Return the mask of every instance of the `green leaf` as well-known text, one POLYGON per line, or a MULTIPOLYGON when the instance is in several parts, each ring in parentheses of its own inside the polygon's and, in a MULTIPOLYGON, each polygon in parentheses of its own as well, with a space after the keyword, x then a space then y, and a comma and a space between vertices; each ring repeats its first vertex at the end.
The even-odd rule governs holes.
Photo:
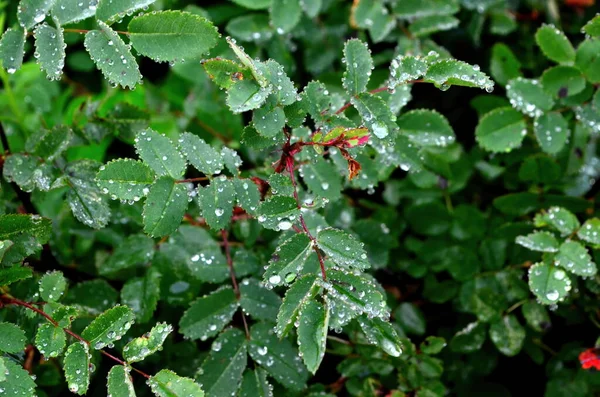
POLYGON ((20 214, 8 214, 6 215, 0 215, 0 241, 5 240, 11 240, 15 241, 19 236, 24 234, 28 235, 32 235, 42 244, 47 242, 50 238, 52 230, 52 222, 50 219, 42 217, 38 215, 20 214))
POLYGON ((146 381, 154 394, 159 397, 204 397, 204 393, 199 385, 189 378, 179 376, 173 372, 167 369, 163 369, 146 381))
POLYGON ((550 95, 543 89, 538 80, 526 79, 519 77, 509 81, 506 86, 507 94, 511 104, 514 108, 531 117, 539 117, 545 112, 551 110, 554 104, 554 101, 550 95))
POLYGON ((545 90, 555 98, 563 98, 575 95, 583 91, 586 85, 586 82, 584 77, 579 69, 569 66, 555 66, 544 71, 541 78, 541 82, 545 90))
POLYGON ((237 39, 248 42, 252 42, 263 43, 269 40, 273 37, 273 29, 269 23, 269 17, 264 14, 254 14, 243 15, 231 19, 227 24, 225 29, 229 34, 237 39))
POLYGON ((410 33, 415 37, 427 36, 433 33, 444 31, 456 28, 459 24, 459 20, 453 16, 447 15, 433 15, 421 18, 410 24, 409 29, 410 33))
POLYGON ((260 69, 263 74, 272 88, 272 92, 271 97, 278 106, 286 106, 295 103, 298 99, 297 91, 293 83, 287 75, 283 66, 273 60, 268 59, 260 69))
POLYGON ((420 349, 424 354, 433 355, 440 353, 446 345, 445 339, 441 337, 432 336, 428 336, 420 345, 420 349))
POLYGON ((512 315, 506 315, 501 319, 491 324, 489 332, 490 338, 500 352, 507 356, 512 357, 519 353, 523 346, 526 334, 526 330, 521 325, 516 317, 512 315))
POLYGON ((97 0, 55 0, 52 10, 52 15, 57 21, 59 25, 63 25, 80 21, 86 19, 95 15, 96 9, 98 2, 97 0))
POLYGON ((58 357, 62 352, 66 345, 66 334, 62 328, 47 323, 40 326, 37 331, 35 339, 35 344, 40 353, 45 357, 51 358, 52 357, 58 357))
POLYGON ((407 0, 395 3, 393 10, 396 17, 403 19, 408 19, 410 20, 424 17, 432 15, 447 15, 456 13, 459 9, 458 1, 454 0, 447 1, 447 0, 407 0))
POLYGON ((494 82, 484 73, 480 71, 478 66, 474 66, 464 62, 452 59, 446 59, 435 63, 429 67, 424 78, 425 82, 432 82, 438 88, 445 90, 454 85, 470 87, 476 87, 484 89, 488 92, 492 92, 494 87, 494 82))
POLYGON ((114 365, 110 370, 108 374, 107 381, 107 391, 109 396, 114 397, 136 397, 135 391, 131 377, 128 369, 123 365, 114 365))
POLYGON ((402 352, 402 346, 398 336, 394 328, 390 323, 379 318, 370 318, 364 315, 358 317, 358 321, 369 342, 378 346, 388 354, 394 357, 400 356, 402 352))
POLYGON ((39 23, 43 21, 54 4, 55 0, 21 0, 17 9, 17 16, 20 26, 27 30, 39 23))
POLYGON ((263 87, 259 86, 256 82, 248 80, 241 80, 236 82, 227 92, 227 97, 226 102, 232 112, 239 113, 258 108, 263 105, 269 95, 271 94, 272 86, 263 87))
POLYGON ((267 371, 276 380, 285 387, 294 391, 299 391, 304 388, 308 379, 308 372, 302 363, 297 350, 291 344, 287 339, 280 340, 274 333, 271 324, 265 323, 258 323, 251 327, 251 335, 249 347, 249 353, 253 360, 267 371))
MULTIPOLYGON (((18 281, 33 277, 31 268, 27 267, 13 266, 14 267, 0 269, 0 286, 6 286, 18 281)), ((7 241, 3 241, 4 245, 7 245, 7 241)))
POLYGON ((557 252, 559 247, 559 243, 553 234, 543 231, 537 231, 524 236, 518 236, 515 241, 518 244, 529 249, 530 250, 544 252, 557 252))
POLYGON ((534 330, 539 332, 543 332, 550 324, 550 318, 546 308, 542 305, 533 300, 531 300, 524 303, 522 307, 522 312, 525 319, 528 325, 534 330))
POLYGON ((486 328, 484 323, 478 322, 468 323, 466 327, 456 333, 450 342, 450 347, 454 352, 463 353, 472 353, 480 350, 486 338, 486 328))
POLYGON ((376 136, 381 139, 396 131, 398 128, 395 123, 396 117, 390 110, 384 100, 368 93, 362 93, 351 98, 351 102, 361 116, 366 127, 376 136))
POLYGON ((492 48, 492 56, 490 62, 490 72, 495 81, 499 84, 506 85, 509 80, 522 76, 521 69, 521 63, 509 47, 502 43, 496 43, 492 48))
POLYGON ((144 207, 143 217, 144 223, 144 231, 152 237, 160 237, 172 234, 180 224, 188 205, 188 191, 184 184, 178 184, 171 178, 167 176, 162 176, 150 187, 144 207))
POLYGON ((36 389, 36 384, 28 372, 19 365, 13 361, 8 359, 1 360, 4 364, 4 366, 2 374, 5 379, 0 381, 0 389, 2 389, 5 396, 33 397, 37 396, 36 389))
POLYGON ((111 256, 100 266, 98 270, 99 274, 106 276, 116 275, 121 271, 141 266, 147 263, 151 260, 154 253, 154 241, 150 238, 142 234, 132 234, 124 240, 122 240, 111 256))
POLYGON ((67 286, 67 282, 63 275, 61 271, 54 271, 45 274, 39 281, 39 287, 40 297, 45 301, 51 302, 55 302, 59 300, 63 295, 67 286))
POLYGON ((138 362, 143 360, 150 355, 153 354, 161 349, 164 342, 169 334, 173 331, 173 327, 166 323, 157 323, 148 333, 141 337, 136 338, 130 341, 123 349, 123 358, 129 363, 138 362))
POLYGON ((34 174, 39 165, 39 158, 18 153, 9 155, 6 158, 3 167, 3 175, 6 180, 16 183, 21 189, 27 192, 32 192, 36 187, 34 179, 34 174))
POLYGON ((304 304, 300 311, 298 320, 298 345, 300 354, 308 370, 314 374, 318 369, 325 354, 329 316, 329 310, 327 305, 314 300, 304 304))
POLYGON ((233 183, 224 176, 222 176, 212 180, 208 186, 198 188, 198 204, 207 223, 213 230, 217 230, 225 229, 230 222, 235 201, 235 189, 233 183))
POLYGON ((27 141, 27 150, 43 159, 47 162, 51 162, 55 159, 67 149, 73 137, 73 134, 71 129, 65 126, 57 126, 50 130, 42 130, 40 133, 33 136, 27 141), (34 141, 30 142, 32 138, 34 141))
POLYGON ((132 310, 128 306, 116 305, 98 316, 85 328, 81 334, 82 337, 87 340, 94 349, 98 350, 110 345, 115 341, 120 339, 129 329, 134 322, 135 317, 132 310))
POLYGON ((549 24, 545 24, 537 30, 535 36, 536 42, 546 57, 555 62, 563 64, 572 64, 575 59, 575 51, 572 45, 564 33, 557 29, 554 25, 549 24))
POLYGON ((531 290, 542 304, 552 305, 563 300, 571 289, 571 281, 565 271, 555 266, 542 263, 537 263, 529 268, 529 285, 531 290))
POLYGON ((282 230, 288 230, 292 228, 294 222, 300 214, 297 204, 294 198, 290 197, 274 196, 261 203, 257 213, 259 214, 257 219, 264 228, 272 229, 277 231, 282 230))
POLYGON ((318 157, 317 159, 301 166, 299 172, 307 186, 313 193, 319 197, 323 197, 334 202, 340 198, 342 189, 342 184, 339 171, 334 164, 318 157))
POLYGON ((397 86, 411 81, 419 79, 426 74, 428 66, 427 62, 420 56, 404 55, 400 55, 392 60, 390 66, 390 79, 388 85, 388 89, 396 89, 397 86))
POLYGON ((225 167, 232 175, 236 176, 240 174, 239 168, 243 163, 242 159, 236 151, 230 148, 226 147, 222 147, 220 153, 223 159, 225 167))
POLYGON ((133 89, 142 79, 136 60, 131 53, 129 48, 114 30, 101 21, 97 21, 101 30, 94 30, 90 31, 86 34, 84 44, 92 59, 104 76, 114 85, 120 85, 124 88, 128 88, 133 89))
POLYGON ((509 151, 520 146, 523 139, 527 132, 525 120, 519 112, 508 107, 501 107, 493 110, 482 117, 475 131, 476 139, 480 146, 488 151, 497 152, 504 152, 509 151))
POLYGON ((406 135, 412 142, 420 146, 447 146, 455 141, 455 137, 454 132, 447 119, 442 115, 434 110, 422 109, 416 109, 403 114, 398 120, 398 124, 401 133, 406 135))
POLYGON ((211 80, 221 88, 228 89, 234 85, 234 83, 242 79, 251 79, 252 75, 249 69, 238 63, 227 59, 215 58, 203 61, 202 65, 211 80))
POLYGON ((600 15, 596 14, 596 16, 586 23, 586 25, 582 28, 582 32, 583 32, 593 37, 600 36, 600 15))
POLYGON ((234 179, 233 182, 235 190, 235 194, 237 201, 238 205, 242 208, 247 212, 251 214, 255 214, 257 209, 259 205, 261 196, 257 186, 251 179, 234 179))
POLYGON ((569 136, 569 130, 567 122, 562 114, 555 112, 549 112, 543 114, 534 121, 534 132, 539 145, 543 151, 549 154, 557 154, 563 149, 569 136))
POLYGON ((210 145, 196 135, 186 132, 181 135, 181 137, 179 141, 182 151, 190 163, 192 165, 198 170, 206 175, 211 175, 220 173, 223 168, 223 160, 221 155, 210 145))
POLYGON ((208 356, 201 366, 197 380, 202 386, 209 396, 234 396, 239 388, 242 380, 242 375, 247 363, 247 345, 244 333, 240 329, 230 328, 222 333, 213 343, 208 356))
POLYGON ((302 10, 300 4, 300 0, 272 0, 272 2, 269 10, 272 24, 276 29, 278 34, 282 34, 290 32, 298 23, 302 15, 302 10))
MULTIPOLYGON (((264 88, 268 86, 268 81, 264 74, 263 67, 259 72, 258 65, 259 65, 258 61, 254 61, 244 50, 243 48, 237 45, 235 39, 230 38, 226 38, 226 39, 231 48, 243 65, 249 69, 252 75, 260 87, 264 88)), ((268 94, 267 91, 264 100, 268 94)))
POLYGON ((57 323, 59 327, 64 328, 68 328, 71 326, 71 322, 76 318, 79 313, 76 307, 59 305, 56 309, 51 312, 51 316, 57 323))
POLYGON ((586 78, 591 83, 600 83, 600 57, 597 55, 600 50, 600 41, 596 40, 584 40, 577 49, 575 65, 582 71, 586 78))
POLYGON ((76 394, 83 395, 86 393, 90 382, 90 361, 91 357, 88 346, 85 342, 76 341, 68 347, 65 355, 63 364, 64 368, 64 374, 68 385, 69 391, 76 394))
POLYGON ((317 277, 311 274, 307 274, 299 278, 287 291, 284 298, 277 317, 277 323, 275 327, 275 331, 279 337, 284 337, 293 327, 303 306, 312 300, 316 296, 320 289, 320 285, 317 277))
MULTIPOLYGON (((5 363, 4 358, 0 357, 0 382, 4 382, 6 379, 6 372, 8 372, 5 363)), ((1 383, 0 385, 1 387, 1 383)))
POLYGON ((284 110, 280 107, 273 107, 265 106, 254 110, 253 115, 252 122, 257 131, 263 136, 268 137, 272 137, 278 134, 283 134, 282 130, 286 123, 284 110))
POLYGON ((146 8, 157 0, 121 0, 117 1, 111 0, 99 0, 96 12, 96 19, 106 22, 113 22, 123 18, 127 15, 131 15, 136 11, 146 8))
POLYGON ((6 69, 9 74, 13 74, 20 69, 23 61, 24 53, 24 47, 26 35, 23 29, 15 28, 8 28, 1 37, 0 42, 0 60, 4 69, 6 69))
POLYGON ((407 334, 423 335, 425 334, 426 326, 425 317, 419 308, 412 303, 404 302, 399 305, 394 311, 394 316, 395 320, 407 334))
POLYGON ((42 70, 45 71, 50 80, 57 80, 61 77, 66 55, 65 51, 66 45, 64 39, 62 28, 56 29, 44 23, 37 26, 34 31, 35 43, 35 55, 42 70))
POLYGON ((244 374, 242 383, 240 388, 239 397, 273 397, 273 390, 267 379, 267 372, 260 368, 255 369, 257 370, 247 370, 244 374))
POLYGON ((273 291, 262 286, 258 280, 254 279, 244 279, 240 284, 239 288, 240 292, 240 305, 244 312, 257 320, 275 321, 277 317, 278 311, 281 305, 281 298, 273 291))
POLYGON ((136 135, 135 142, 135 147, 138 154, 141 159, 160 176, 167 175, 175 179, 180 178, 184 173, 187 165, 183 156, 169 138, 149 128, 141 131, 136 135))
POLYGON ((218 31, 210 21, 198 15, 186 12, 176 11, 155 11, 132 19, 128 26, 130 40, 137 52, 158 62, 173 62, 196 58, 202 55, 216 45, 219 37, 218 31))
POLYGON ((25 344, 27 340, 26 336, 24 331, 16 325, 10 323, 4 322, 0 322, 0 351, 7 353, 17 353, 22 352, 25 348, 25 344))
MULTIPOLYGON (((11 248, 14 244, 12 241, 8 240, 3 240, 5 241, 0 241, 0 263, 1 263, 7 250, 11 248)), ((4 274, 3 271, 6 270, 11 270, 9 269, 0 269, 0 274, 4 274)), ((0 276, 0 280, 4 279, 2 278, 4 277, 0 276)), ((14 273, 12 274, 18 274, 18 272, 14 273)), ((4 284, 0 284, 1 287, 4 284)), ((16 268, 14 269, 19 269, 17 268, 16 268)))
POLYGON ((77 284, 69 290, 64 302, 72 305, 82 310, 95 316, 112 307, 116 304, 118 296, 117 291, 108 284, 105 280, 99 279, 95 279, 90 281, 85 281, 77 284))
POLYGON ((105 194, 110 194, 113 199, 127 200, 136 202, 148 194, 148 186, 152 184, 155 179, 155 173, 149 166, 140 161, 125 158, 112 161, 101 167, 96 177, 97 184, 105 194))
POLYGON ((365 91, 371 74, 374 67, 368 46, 358 39, 352 39, 345 43, 343 52, 344 56, 343 61, 346 67, 342 81, 343 86, 349 95, 353 96, 365 91))
POLYGON ((271 0, 230 0, 237 4, 243 7, 254 10, 265 9, 267 9, 271 4, 271 0))
POLYGON ((597 268, 586 248, 578 242, 574 241, 565 241, 560 247, 555 257, 555 264, 562 267, 572 273, 584 277, 593 277, 597 272, 597 268))
POLYGON ((356 239, 353 235, 346 233, 341 230, 332 228, 326 228, 318 232, 316 239, 318 247, 326 253, 329 259, 338 265, 345 267, 361 269, 365 269, 370 267, 366 253, 363 247, 364 244, 356 239))
POLYGON ((230 321, 239 304, 235 296, 233 289, 229 287, 224 287, 207 295, 199 298, 193 302, 180 319, 179 326, 179 330, 185 337, 193 340, 198 339, 204 340, 219 333, 230 321))
POLYGON ((159 272, 150 267, 143 278, 134 278, 127 281, 121 291, 121 302, 131 308, 134 312, 138 323, 146 323, 151 319, 156 309, 160 294, 160 280, 161 276, 159 272))
POLYGON ((587 220, 577 232, 577 236, 581 239, 591 244, 596 245, 600 245, 600 219, 596 218, 592 218, 587 220))
POLYGON ((545 212, 536 215, 534 222, 536 227, 550 226, 561 233, 562 236, 568 236, 581 226, 576 216, 566 209, 559 207, 551 207, 545 212))
POLYGON ((327 274, 327 281, 321 282, 328 293, 331 314, 330 323, 330 327, 335 329, 343 326, 355 317, 361 314, 365 314, 371 317, 378 317, 386 319, 389 317, 389 312, 383 296, 378 287, 371 279, 367 279, 364 275, 356 275, 348 271, 328 269, 327 274))

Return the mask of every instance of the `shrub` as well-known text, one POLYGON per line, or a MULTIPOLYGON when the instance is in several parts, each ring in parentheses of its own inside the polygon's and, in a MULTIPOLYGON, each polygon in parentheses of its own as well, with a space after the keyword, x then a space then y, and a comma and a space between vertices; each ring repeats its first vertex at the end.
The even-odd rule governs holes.
POLYGON ((597 395, 600 383, 590 368, 600 369, 600 359, 594 343, 599 323, 597 259, 600 245, 600 220, 594 216, 598 176, 597 138, 600 131, 600 17, 591 15, 584 2, 521 2, 453 0, 240 0, 213 2, 201 8, 181 1, 128 0, 25 0, 3 5, 2 21, 7 27, 0 41, 2 173, 0 240, 0 395, 9 396, 109 395, 114 396, 296 396, 339 395, 366 396, 519 395, 525 381, 540 395, 597 395))

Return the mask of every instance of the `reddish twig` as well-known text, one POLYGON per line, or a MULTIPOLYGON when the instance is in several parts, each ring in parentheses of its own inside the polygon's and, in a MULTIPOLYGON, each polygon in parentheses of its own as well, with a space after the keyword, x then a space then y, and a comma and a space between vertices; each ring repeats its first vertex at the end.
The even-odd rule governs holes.
POLYGON ((207 181, 211 179, 207 177, 197 177, 195 178, 189 178, 187 179, 177 180, 174 182, 178 184, 185 183, 192 183, 194 182, 207 181))
MULTIPOLYGON (((239 300, 241 296, 234 268, 230 250, 230 243, 228 239, 228 233, 224 228, 221 231, 222 240, 228 266, 232 283, 236 297, 239 300)), ((250 334, 248 325, 245 316, 243 312, 241 312, 242 318, 247 339, 250 339, 250 334)))
MULTIPOLYGON (((47 319, 51 323, 56 327, 60 327, 57 321, 56 321, 50 316, 48 314, 29 303, 15 298, 4 295, 0 297, 1 302, 5 305, 10 305, 10 304, 24 307, 31 310, 47 319)), ((131 367, 124 361, 103 350, 99 350, 100 353, 110 358, 120 364, 125 366, 129 366, 132 370, 136 372, 149 380, 150 376, 144 372, 135 368, 131 367)), ((66 333, 89 346, 90 342, 86 340, 79 335, 67 328, 62 328, 66 333)))

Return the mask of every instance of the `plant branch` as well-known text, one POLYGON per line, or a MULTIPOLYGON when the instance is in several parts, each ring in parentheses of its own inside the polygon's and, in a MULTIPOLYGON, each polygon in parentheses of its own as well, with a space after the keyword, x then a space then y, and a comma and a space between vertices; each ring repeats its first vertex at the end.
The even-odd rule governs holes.
MULTIPOLYGON (((351 102, 349 101, 348 101, 339 109, 333 114, 337 114, 336 115, 341 113, 347 109, 351 106, 351 102)), ((370 94, 374 94, 388 90, 388 86, 383 86, 369 91, 370 94)), ((404 84, 405 84, 421 83, 425 81, 418 79, 420 80, 413 80, 405 82, 404 84)), ((320 114, 324 114, 327 110, 323 110, 320 114)))
MULTIPOLYGON (((37 308, 32 304, 7 295, 2 295, 0 298, 0 302, 4 305, 15 305, 27 308, 27 309, 31 310, 47 319, 51 323, 56 327, 60 327, 57 321, 40 309, 37 308)), ((146 378, 149 379, 151 376, 142 371, 135 368, 131 367, 124 361, 103 350, 99 350, 100 353, 108 357, 122 365, 130 367, 134 371, 146 378)), ((62 328, 66 333, 78 340, 85 343, 89 346, 90 342, 86 340, 79 335, 67 328, 62 328)))
POLYGON ((306 224, 301 212, 302 208, 300 202, 297 190, 297 186, 294 175, 294 158, 290 156, 285 158, 287 163, 286 166, 288 171, 290 175, 291 182, 293 187, 293 195, 297 203, 297 207, 300 211, 299 215, 299 219, 304 233, 308 236, 312 243, 312 246, 317 255, 320 266, 321 271, 323 280, 327 280, 325 265, 323 257, 316 243, 316 239, 310 232, 306 224))
MULTIPOLYGON (((234 268, 230 250, 230 243, 228 239, 228 233, 225 229, 221 229, 221 233, 226 259, 230 274, 235 294, 237 299, 239 300, 241 296, 234 268)), ((242 310, 241 314, 247 339, 250 339, 250 335, 249 328, 244 314, 242 310)))

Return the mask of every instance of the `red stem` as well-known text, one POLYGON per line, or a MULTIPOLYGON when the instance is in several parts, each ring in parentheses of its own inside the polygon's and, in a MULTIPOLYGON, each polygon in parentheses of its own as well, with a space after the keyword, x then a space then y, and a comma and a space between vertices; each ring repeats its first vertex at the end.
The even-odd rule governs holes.
POLYGON ((311 234, 306 224, 301 211, 302 208, 300 202, 297 190, 297 186, 294 175, 294 161, 293 157, 287 157, 287 169, 290 175, 291 182, 293 187, 293 195, 295 199, 297 204, 297 208, 300 210, 299 215, 299 219, 301 223, 302 228, 304 232, 309 238, 313 244, 313 248, 317 255, 319 262, 323 280, 327 281, 326 271, 323 257, 317 246, 315 237, 311 234))
MULTIPOLYGON (((12 297, 0 296, 0 298, 3 304, 12 304, 24 307, 37 313, 45 318, 56 327, 60 327, 57 321, 56 321, 50 316, 48 314, 29 303, 12 297)), ((89 346, 90 342, 81 337, 81 336, 66 328, 62 328, 66 333, 78 340, 85 343, 89 346)), ((100 353, 108 357, 122 365, 127 366, 128 364, 124 361, 103 350, 99 350, 100 353)), ((151 377, 144 372, 135 368, 131 367, 133 371, 134 371, 148 379, 151 377)))
MULTIPOLYGON (((240 297, 240 292, 239 287, 237 281, 230 250, 230 244, 228 238, 228 234, 226 230, 222 228, 221 233, 223 244, 224 249, 232 283, 236 297, 239 301, 240 297)), ((241 312, 242 318, 247 339, 250 339, 250 334, 248 325, 245 316, 243 312, 241 312)))
MULTIPOLYGON (((336 115, 341 113, 347 109, 351 106, 351 102, 348 102, 345 104, 333 114, 337 114, 336 115)), ((388 90, 388 86, 385 86, 369 91, 370 94, 374 94, 388 90)), ((408 81, 404 84, 422 83, 424 81, 422 80, 414 80, 410 81, 408 81)), ((325 112, 324 110, 321 114, 322 114, 326 113, 325 112)))

